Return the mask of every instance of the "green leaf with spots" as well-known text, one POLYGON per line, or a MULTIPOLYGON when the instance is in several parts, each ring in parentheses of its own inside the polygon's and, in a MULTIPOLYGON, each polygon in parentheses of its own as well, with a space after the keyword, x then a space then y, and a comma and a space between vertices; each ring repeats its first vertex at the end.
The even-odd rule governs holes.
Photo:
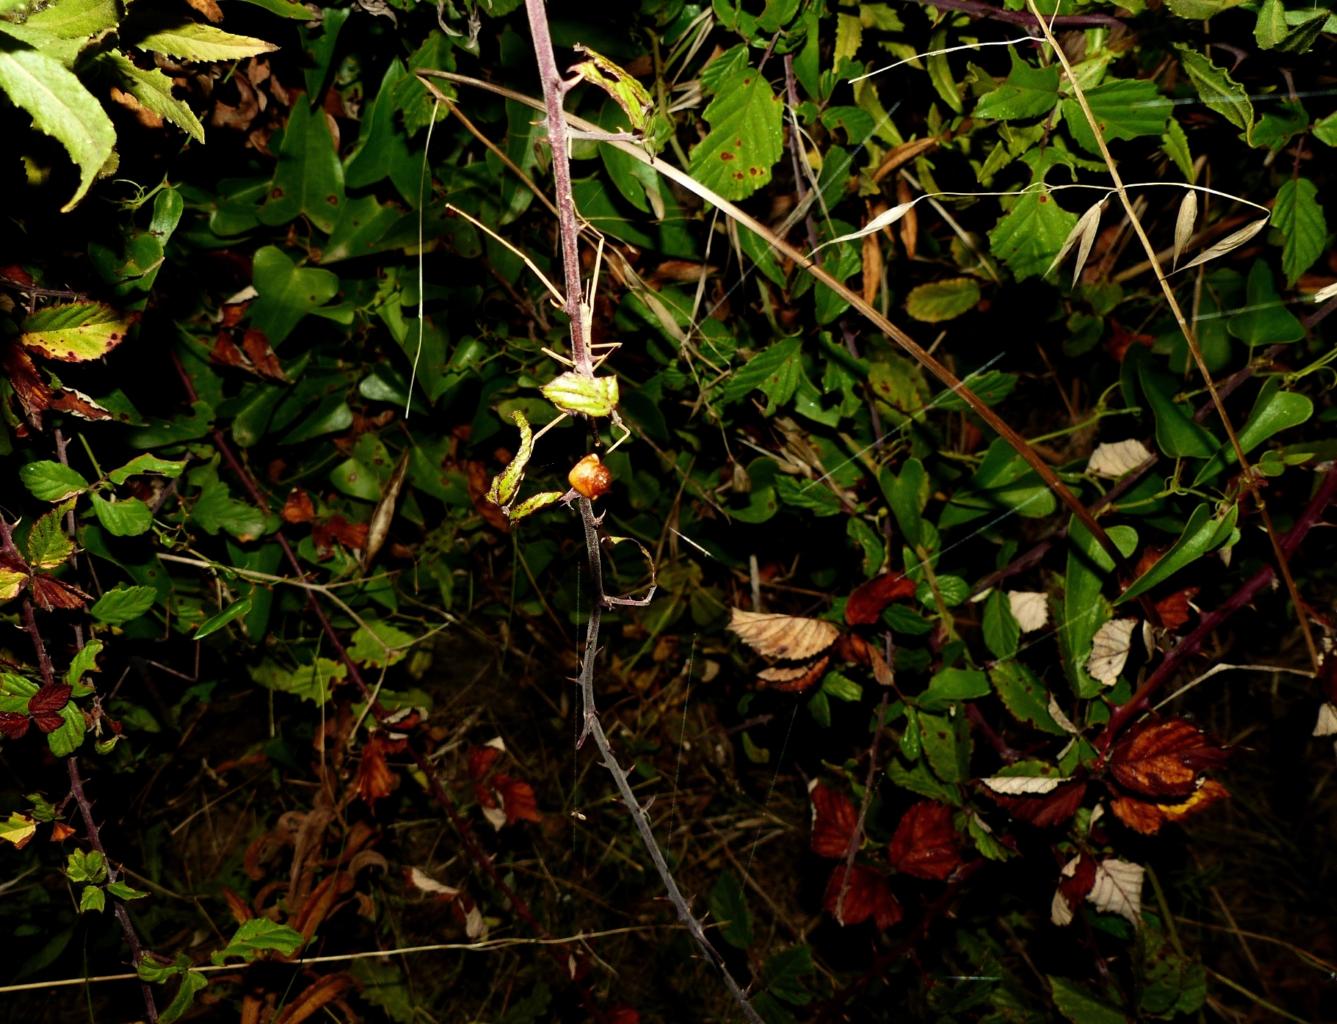
POLYGON ((969 777, 969 763, 972 746, 967 716, 958 708, 955 714, 939 714, 919 713, 924 754, 935 775, 945 783, 959 783, 969 777))
POLYGON ((91 301, 79 301, 53 305, 37 310, 24 319, 21 329, 21 341, 25 346, 50 358, 66 362, 83 362, 101 358, 123 341, 131 323, 131 317, 104 303, 91 301))
POLYGON ((283 225, 303 214, 315 225, 328 233, 334 229, 344 198, 343 168, 337 156, 324 111, 312 110, 307 102, 299 102, 292 108, 278 153, 278 162, 267 200, 257 213, 261 222, 271 226, 283 225))
POLYGON ((253 282, 259 296, 250 308, 252 326, 263 332, 271 345, 277 347, 289 334, 302 318, 334 297, 339 288, 339 278, 332 272, 314 268, 298 267, 286 253, 274 246, 265 246, 257 251, 253 259, 253 282))
POLYGON ((1027 192, 1018 198, 989 234, 992 253, 1007 264, 1018 281, 1044 273, 1062 247, 1065 240, 1077 221, 1077 216, 1059 206, 1052 196, 1042 190, 1027 192))
POLYGON ((770 181, 772 168, 783 152, 782 105, 763 76, 751 67, 743 66, 721 81, 716 95, 703 113, 711 132, 691 151, 690 172, 700 182, 731 201, 745 198, 770 181))

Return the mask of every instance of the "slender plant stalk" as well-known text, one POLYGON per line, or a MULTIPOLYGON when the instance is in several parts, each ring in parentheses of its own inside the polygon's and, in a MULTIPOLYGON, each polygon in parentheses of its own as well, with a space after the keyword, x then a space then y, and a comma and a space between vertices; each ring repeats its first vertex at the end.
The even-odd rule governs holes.
MULTIPOLYGON (((761 1024, 761 1019, 710 941, 680 889, 655 838, 649 820, 628 781, 628 772, 620 766, 599 718, 594 694, 594 674, 603 609, 610 603, 604 584, 598 522, 591 499, 583 496, 577 499, 584 535, 592 593, 590 618, 587 623, 578 682, 582 698, 583 726, 578 743, 592 736, 605 768, 609 771, 679 918, 707 958, 716 966, 747 1021, 761 1024)), ((578 251, 579 221, 572 192, 568 156, 567 116, 562 109, 567 86, 558 70, 551 42, 544 0, 525 0, 544 97, 542 108, 546 114, 548 140, 551 152, 565 287, 565 304, 570 323, 573 366, 578 374, 593 378, 594 370, 582 305, 581 270, 578 251)))
MULTIPOLYGON (((1004 439, 1030 466, 1056 496, 1078 518, 1117 565, 1125 565, 1127 561, 1092 514, 1021 435, 958 379, 948 368, 868 302, 810 258, 736 206, 679 169, 647 153, 642 146, 610 136, 593 123, 566 112, 564 122, 589 137, 620 150, 709 202, 842 298, 948 388, 961 397, 988 426, 1004 439)), ((438 78, 483 89, 543 111, 545 104, 521 93, 475 78, 450 72, 422 69, 416 73, 422 78, 438 78)))
POLYGON ((1239 463, 1243 488, 1252 494, 1265 527, 1280 571, 1295 611, 1314 670, 1318 671, 1319 655, 1309 624, 1308 615, 1252 468, 1243 450, 1203 356, 1194 331, 1187 319, 1165 274, 1156 250, 1145 230, 1129 196, 1093 111, 1067 57, 1044 20, 1034 0, 1026 0, 1030 9, 1062 67, 1091 130, 1132 228, 1139 240, 1210 396, 1239 463))

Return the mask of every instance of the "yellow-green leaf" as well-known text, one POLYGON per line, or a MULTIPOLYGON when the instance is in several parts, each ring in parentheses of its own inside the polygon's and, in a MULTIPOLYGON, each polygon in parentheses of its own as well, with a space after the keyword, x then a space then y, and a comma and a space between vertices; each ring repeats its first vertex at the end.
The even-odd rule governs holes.
POLYGON ((131 323, 131 317, 103 303, 90 301, 80 301, 49 306, 38 310, 24 320, 21 329, 21 340, 24 345, 50 358, 68 362, 85 362, 104 356, 123 341, 131 323))
POLYGON ((229 33, 209 25, 191 22, 184 22, 179 24, 161 28, 133 41, 132 46, 187 60, 210 61, 238 60, 276 50, 278 46, 259 39, 229 33))

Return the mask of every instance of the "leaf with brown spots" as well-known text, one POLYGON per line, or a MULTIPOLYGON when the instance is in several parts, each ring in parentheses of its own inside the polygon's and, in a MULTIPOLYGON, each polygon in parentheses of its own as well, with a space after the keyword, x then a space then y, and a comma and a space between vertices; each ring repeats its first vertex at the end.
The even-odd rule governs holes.
POLYGON ((103 357, 123 341, 135 318, 133 314, 122 314, 105 303, 90 301, 77 301, 47 306, 32 313, 22 322, 20 340, 27 348, 53 359, 69 362, 85 362, 103 357))

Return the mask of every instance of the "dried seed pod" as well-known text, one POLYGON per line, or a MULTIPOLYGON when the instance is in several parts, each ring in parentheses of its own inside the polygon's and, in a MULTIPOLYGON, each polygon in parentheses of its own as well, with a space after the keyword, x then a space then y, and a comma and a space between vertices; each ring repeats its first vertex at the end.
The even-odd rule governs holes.
POLYGON ((591 453, 580 460, 568 474, 568 480, 572 488, 584 497, 592 499, 599 498, 608 492, 612 483, 612 474, 608 467, 602 464, 597 454, 591 453))

